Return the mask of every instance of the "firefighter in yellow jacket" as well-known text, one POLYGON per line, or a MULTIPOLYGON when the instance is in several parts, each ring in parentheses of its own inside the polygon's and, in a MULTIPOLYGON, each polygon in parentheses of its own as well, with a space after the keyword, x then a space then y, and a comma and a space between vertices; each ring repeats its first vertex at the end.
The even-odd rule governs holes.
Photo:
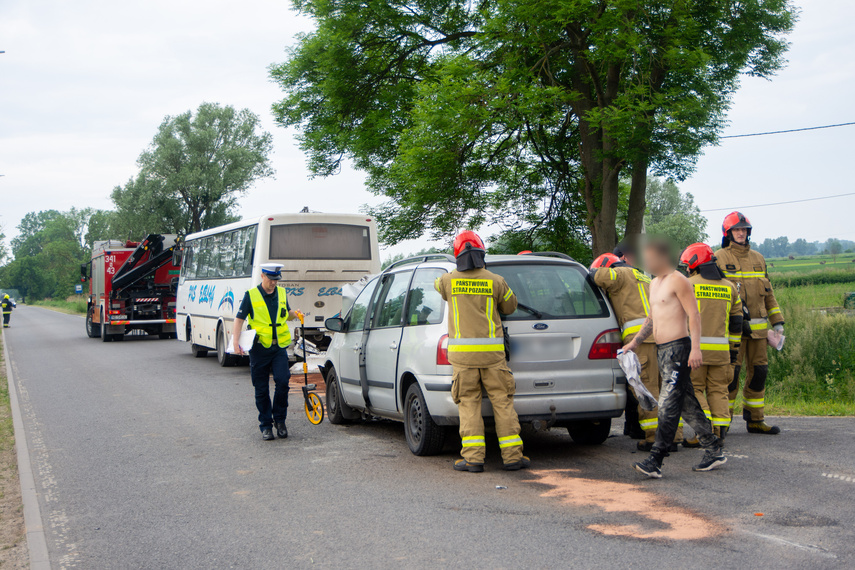
POLYGON ((530 466, 529 458, 523 456, 523 448, 518 417, 513 404, 515 381, 506 363, 503 327, 500 314, 512 314, 518 306, 516 297, 503 278, 486 269, 484 243, 475 232, 464 231, 454 240, 454 251, 457 263, 457 270, 438 278, 435 285, 437 290, 449 305, 449 326, 448 357, 453 367, 452 396, 459 409, 460 431, 462 442, 461 459, 455 461, 454 470, 483 473, 486 452, 484 424, 481 412, 483 391, 487 394, 492 405, 497 435, 505 470, 516 470, 530 466))
MULTIPOLYGON (((649 313, 649 292, 650 278, 610 252, 596 258, 591 267, 594 283, 606 292, 616 315, 624 344, 629 343, 635 337, 649 313)), ((635 350, 642 368, 641 380, 654 397, 658 398, 661 379, 658 366, 656 345, 651 336, 635 350)), ((656 409, 651 411, 645 410, 639 406, 638 411, 639 422, 645 435, 645 441, 636 444, 639 451, 650 451, 654 443, 658 424, 658 413, 656 409)), ((682 441, 682 429, 675 438, 675 442, 682 441)), ((677 451, 677 443, 674 443, 669 451, 677 451)))
MULTIPOLYGON (((693 286, 701 318, 701 348, 704 365, 692 371, 691 376, 696 396, 712 425, 715 435, 724 440, 731 422, 728 387, 732 379, 732 364, 736 362, 742 334, 742 305, 736 286, 724 278, 724 274, 716 264, 712 248, 706 244, 696 243, 686 247, 679 261, 688 268, 689 279, 693 286)), ((700 448, 700 443, 686 441, 683 446, 700 448)))
POLYGON ((741 212, 732 212, 726 216, 722 225, 722 249, 716 252, 717 263, 726 278, 737 285, 743 306, 743 336, 729 391, 731 413, 736 401, 741 365, 746 367, 746 378, 743 393, 743 418, 747 423, 747 432, 773 435, 781 432, 777 426, 770 426, 764 421, 765 389, 768 372, 767 337, 770 324, 777 332, 783 332, 784 317, 772 290, 764 257, 750 248, 751 223, 741 212))

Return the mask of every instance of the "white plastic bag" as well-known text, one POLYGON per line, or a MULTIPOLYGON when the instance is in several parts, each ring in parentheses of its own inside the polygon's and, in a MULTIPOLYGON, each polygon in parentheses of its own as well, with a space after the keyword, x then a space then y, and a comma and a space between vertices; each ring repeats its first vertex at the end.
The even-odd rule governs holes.
POLYGON ((654 410, 658 404, 657 400, 643 384, 641 380, 641 365, 636 354, 631 351, 625 352, 621 349, 617 354, 617 359, 622 369, 626 375, 629 383, 633 389, 640 406, 645 410, 650 411, 654 410))
POLYGON ((777 351, 781 351, 783 348, 785 340, 785 335, 773 329, 769 329, 767 335, 767 341, 769 345, 777 350, 777 351))

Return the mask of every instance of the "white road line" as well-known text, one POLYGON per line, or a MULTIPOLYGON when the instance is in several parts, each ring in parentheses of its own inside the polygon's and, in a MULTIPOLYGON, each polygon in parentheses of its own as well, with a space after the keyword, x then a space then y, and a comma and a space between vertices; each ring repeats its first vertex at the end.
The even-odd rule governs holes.
POLYGON ((846 482, 851 483, 855 483, 855 477, 838 474, 830 473, 822 473, 822 476, 828 478, 835 479, 846 482))
POLYGON ((837 558, 837 556, 818 547, 810 545, 804 545, 787 540, 779 537, 757 533, 749 533, 753 535, 770 541, 789 546, 802 550, 827 558, 837 558))
POLYGON ((49 554, 37 493, 22 416, 21 409, 12 370, 7 341, 3 330, 3 348, 13 421, 13 425, 16 445, 19 479, 22 495, 23 510, 31 570, 51 569, 49 554))

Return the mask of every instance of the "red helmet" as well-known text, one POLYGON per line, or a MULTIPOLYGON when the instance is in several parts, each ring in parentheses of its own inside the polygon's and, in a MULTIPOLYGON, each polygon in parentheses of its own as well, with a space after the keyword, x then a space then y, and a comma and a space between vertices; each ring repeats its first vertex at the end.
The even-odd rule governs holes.
POLYGON ((728 232, 735 228, 745 228, 748 230, 748 234, 750 237, 752 226, 750 222, 741 212, 735 211, 726 216, 722 224, 722 233, 723 237, 728 237, 728 232))
POLYGON ((486 249, 483 241, 474 231, 467 230, 460 233, 455 239, 453 243, 453 249, 455 257, 459 257, 464 252, 471 249, 483 251, 486 249))
POLYGON ((681 255, 680 259, 680 263, 687 266, 690 271, 696 270, 699 266, 713 261, 714 257, 712 248, 706 244, 700 243, 694 243, 686 248, 681 255))
POLYGON ((604 253, 595 259, 592 264, 590 268, 594 269, 611 267, 615 264, 620 262, 620 258, 618 258, 615 254, 611 253, 604 253))

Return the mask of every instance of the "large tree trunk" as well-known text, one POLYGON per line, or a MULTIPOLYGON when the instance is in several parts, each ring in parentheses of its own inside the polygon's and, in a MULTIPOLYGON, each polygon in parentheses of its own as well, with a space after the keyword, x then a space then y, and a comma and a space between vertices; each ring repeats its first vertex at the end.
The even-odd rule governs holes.
POLYGON ((626 237, 637 236, 641 234, 643 230, 644 217, 646 209, 646 194, 648 161, 646 159, 637 161, 632 165, 631 182, 631 186, 628 204, 628 211, 625 229, 625 233, 626 237))

